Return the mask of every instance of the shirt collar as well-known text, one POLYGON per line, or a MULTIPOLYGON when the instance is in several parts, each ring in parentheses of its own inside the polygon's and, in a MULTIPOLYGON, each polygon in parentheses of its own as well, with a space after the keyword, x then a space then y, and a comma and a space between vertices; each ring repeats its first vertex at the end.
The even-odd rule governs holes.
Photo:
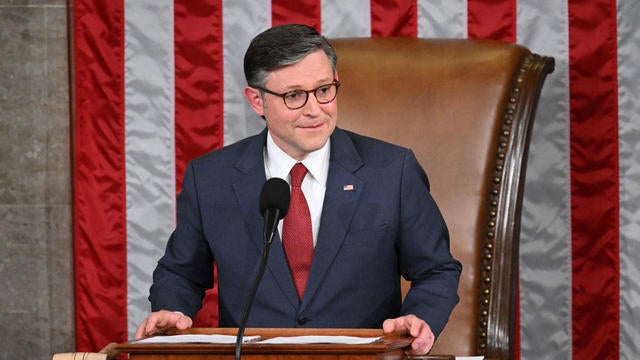
MULTIPOLYGON (((289 180, 289 173, 291 169, 298 161, 292 158, 276 145, 272 138, 270 131, 267 137, 267 141, 265 151, 265 165, 268 177, 278 177, 289 180)), ((300 162, 307 168, 310 175, 319 183, 325 186, 328 175, 330 148, 330 140, 329 138, 323 147, 308 154, 306 158, 300 162)))

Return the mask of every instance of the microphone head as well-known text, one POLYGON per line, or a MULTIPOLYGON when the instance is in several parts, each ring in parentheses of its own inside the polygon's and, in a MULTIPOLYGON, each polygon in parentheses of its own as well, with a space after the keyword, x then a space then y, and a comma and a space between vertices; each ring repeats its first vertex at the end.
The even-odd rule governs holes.
POLYGON ((279 209, 279 219, 282 219, 286 214, 288 210, 290 202, 290 191, 288 183, 280 178, 274 177, 267 180, 262 187, 259 203, 259 211, 264 216, 267 209, 279 209))

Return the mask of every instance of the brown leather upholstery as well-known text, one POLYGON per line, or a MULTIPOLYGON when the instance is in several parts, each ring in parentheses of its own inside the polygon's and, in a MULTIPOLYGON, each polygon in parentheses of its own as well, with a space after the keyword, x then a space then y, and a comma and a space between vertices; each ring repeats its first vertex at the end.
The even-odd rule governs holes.
POLYGON ((524 47, 503 42, 470 40, 433 40, 402 38, 371 38, 367 39, 337 39, 331 41, 338 53, 338 75, 341 83, 338 126, 412 148, 429 176, 432 194, 440 206, 450 231, 452 252, 464 265, 459 292, 461 300, 431 353, 437 354, 475 355, 482 354, 491 358, 512 359, 514 346, 519 229, 526 159, 530 132, 541 88, 546 75, 553 71, 553 59, 534 55, 524 47))

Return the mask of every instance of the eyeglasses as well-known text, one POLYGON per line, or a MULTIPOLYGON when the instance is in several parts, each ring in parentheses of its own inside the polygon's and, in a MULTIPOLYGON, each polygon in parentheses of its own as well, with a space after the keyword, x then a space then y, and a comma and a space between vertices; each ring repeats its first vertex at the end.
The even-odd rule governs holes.
POLYGON ((316 99, 319 104, 326 104, 331 102, 336 98, 340 82, 336 80, 329 84, 322 85, 312 90, 294 90, 283 93, 279 93, 260 87, 254 87, 259 90, 282 98, 287 108, 294 110, 299 109, 305 106, 308 100, 310 93, 313 93, 316 99))

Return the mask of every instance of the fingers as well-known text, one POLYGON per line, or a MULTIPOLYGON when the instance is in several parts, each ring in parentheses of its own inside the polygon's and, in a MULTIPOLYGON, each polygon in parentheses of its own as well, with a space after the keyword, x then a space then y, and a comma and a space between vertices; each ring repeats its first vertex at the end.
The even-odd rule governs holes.
POLYGON ((384 333, 389 333, 396 332, 396 320, 398 319, 388 319, 383 322, 382 326, 384 333))
POLYGON ((136 331, 135 338, 137 340, 156 335, 165 333, 168 329, 175 328, 181 330, 183 330, 191 327, 193 323, 190 317, 189 317, 177 312, 173 312, 165 310, 162 310, 152 313, 141 323, 136 331))
POLYGON ((431 349, 435 341, 435 337, 431 330, 429 326, 426 322, 422 321, 422 324, 417 323, 413 323, 411 332, 414 339, 411 345, 411 348, 406 350, 406 354, 411 355, 424 355, 428 353, 431 349))
POLYGON ((180 314, 179 313, 180 316, 177 322, 175 327, 180 330, 184 330, 192 327, 193 322, 190 317, 180 314))
POLYGON ((383 322, 383 331, 386 333, 394 332, 400 334, 412 336, 414 339, 411 344, 410 348, 405 351, 407 355, 423 355, 428 353, 433 345, 435 337, 428 324, 423 320, 413 315, 408 315, 392 319, 388 319, 383 322))
POLYGON ((145 336, 145 331, 148 318, 145 318, 138 327, 135 334, 135 340, 139 340, 144 338, 145 336))
POLYGON ((388 319, 383 322, 383 331, 386 333, 395 332, 402 335, 409 335, 414 336, 418 333, 412 333, 412 327, 414 323, 418 321, 423 321, 414 315, 407 315, 392 319, 388 319))

